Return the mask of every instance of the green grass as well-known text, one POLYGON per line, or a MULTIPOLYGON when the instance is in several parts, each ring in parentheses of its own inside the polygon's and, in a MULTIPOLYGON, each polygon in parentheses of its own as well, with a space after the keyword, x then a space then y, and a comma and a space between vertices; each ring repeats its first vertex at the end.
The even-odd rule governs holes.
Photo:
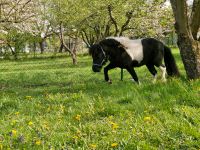
POLYGON ((120 81, 120 69, 111 70, 109 74, 113 82, 111 85, 104 82, 103 72, 94 74, 91 70, 91 58, 88 56, 80 56, 78 59, 78 65, 72 66, 70 58, 63 57, 59 57, 40 59, 29 59, 14 61, 0 61, 0 149, 82 149, 97 149, 101 150, 110 149, 124 149, 128 150, 135 149, 200 149, 200 80, 192 81, 186 81, 185 74, 177 49, 174 54, 183 77, 177 78, 169 78, 165 84, 159 80, 153 85, 151 75, 146 67, 137 68, 136 71, 142 84, 138 86, 130 81, 130 75, 124 70, 124 81, 120 81))

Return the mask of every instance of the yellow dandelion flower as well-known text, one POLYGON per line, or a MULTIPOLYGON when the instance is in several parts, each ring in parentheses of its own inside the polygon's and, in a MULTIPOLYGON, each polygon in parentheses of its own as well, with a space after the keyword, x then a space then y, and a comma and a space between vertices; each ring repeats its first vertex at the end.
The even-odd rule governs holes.
POLYGON ((111 146, 112 148, 116 148, 118 145, 118 143, 114 142, 116 143, 112 143, 111 146))
POLYGON ((77 130, 77 135, 81 135, 81 131, 79 130, 77 130))
POLYGON ((60 104, 60 109, 63 114, 65 107, 66 106, 61 105, 60 104))
POLYGON ((90 144, 90 146, 89 144, 90 148, 95 149, 97 148, 97 145, 95 144, 90 144))
POLYGON ((114 130, 118 128, 119 128, 118 124, 113 122, 110 122, 112 129, 114 130))
POLYGON ((41 145, 41 140, 38 140, 36 141, 35 142, 36 145, 41 145))
POLYGON ((15 115, 19 115, 19 112, 15 112, 15 115))
POLYGON ((73 136, 72 138, 76 140, 80 137, 77 136, 73 136))
POLYGON ((17 132, 14 128, 11 132, 13 136, 16 136, 17 132))
POLYGON ((25 99, 28 100, 32 100, 32 96, 26 96, 25 99))
POLYGON ((75 116, 75 120, 80 121, 81 117, 82 116, 78 114, 75 116))
POLYGON ((0 142, 0 150, 3 150, 3 146, 0 142))
POLYGON ((152 118, 150 117, 144 117, 144 121, 148 122, 152 120, 152 118))
POLYGON ((118 124, 114 123, 113 125, 112 123, 112 129, 114 130, 118 128, 119 128, 118 124))
POLYGON ((50 128, 47 123, 45 123, 42 125, 43 129, 49 130, 50 128))
POLYGON ((32 126, 33 124, 32 120, 31 122, 30 120, 28 123, 29 126, 32 126))

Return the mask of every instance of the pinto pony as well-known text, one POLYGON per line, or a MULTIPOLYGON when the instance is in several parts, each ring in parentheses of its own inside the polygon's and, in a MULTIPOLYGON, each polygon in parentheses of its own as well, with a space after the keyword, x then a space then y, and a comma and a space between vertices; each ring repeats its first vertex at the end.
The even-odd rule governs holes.
POLYGON ((154 81, 156 81, 157 76, 157 72, 154 66, 159 67, 162 73, 162 80, 166 82, 166 73, 170 76, 179 76, 179 72, 175 62, 175 60, 171 52, 170 48, 169 48, 161 42, 153 38, 136 39, 136 40, 125 37, 109 37, 96 44, 92 45, 89 49, 89 52, 91 56, 92 54, 93 61, 92 70, 95 72, 100 72, 101 69, 106 63, 109 59, 110 63, 104 68, 104 72, 105 80, 111 84, 111 80, 109 79, 108 72, 109 70, 117 67, 126 69, 131 75, 134 80, 138 83, 139 83, 137 75, 134 69, 134 67, 139 67, 145 65, 146 65, 148 69, 153 76, 154 77, 154 81), (162 64, 163 59, 164 57, 164 64, 162 64))

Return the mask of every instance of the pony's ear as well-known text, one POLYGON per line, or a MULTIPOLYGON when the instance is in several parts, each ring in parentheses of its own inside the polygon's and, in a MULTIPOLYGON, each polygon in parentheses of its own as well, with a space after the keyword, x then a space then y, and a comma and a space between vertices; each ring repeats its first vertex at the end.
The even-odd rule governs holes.
POLYGON ((93 46, 94 45, 88 47, 89 51, 89 55, 92 55, 93 51, 93 47, 92 49, 93 46))
POLYGON ((99 45, 98 44, 94 44, 90 46, 89 49, 89 54, 92 55, 97 48, 98 50, 99 45))

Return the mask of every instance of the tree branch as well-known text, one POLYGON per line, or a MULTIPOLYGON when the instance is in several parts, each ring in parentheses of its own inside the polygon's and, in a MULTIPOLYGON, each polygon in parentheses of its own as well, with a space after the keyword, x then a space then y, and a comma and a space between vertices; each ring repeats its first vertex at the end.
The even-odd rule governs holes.
POLYGON ((200 24, 200 0, 194 0, 193 3, 192 11, 191 16, 191 28, 192 34, 194 39, 197 40, 197 34, 199 30, 200 24))
POLYGON ((133 11, 129 11, 131 12, 127 12, 126 15, 127 18, 126 22, 122 25, 121 30, 119 35, 122 36, 123 32, 128 29, 126 28, 128 25, 133 15, 133 11))
POLYGON ((193 38, 191 32, 188 21, 187 8, 187 4, 185 0, 170 0, 173 11, 174 16, 176 21, 175 24, 175 28, 177 32, 178 30, 178 34, 182 34, 191 38, 193 38))
POLYGON ((116 21, 112 15, 112 6, 110 5, 108 5, 108 11, 110 19, 114 25, 115 27, 115 35, 116 37, 119 32, 118 26, 116 21))

